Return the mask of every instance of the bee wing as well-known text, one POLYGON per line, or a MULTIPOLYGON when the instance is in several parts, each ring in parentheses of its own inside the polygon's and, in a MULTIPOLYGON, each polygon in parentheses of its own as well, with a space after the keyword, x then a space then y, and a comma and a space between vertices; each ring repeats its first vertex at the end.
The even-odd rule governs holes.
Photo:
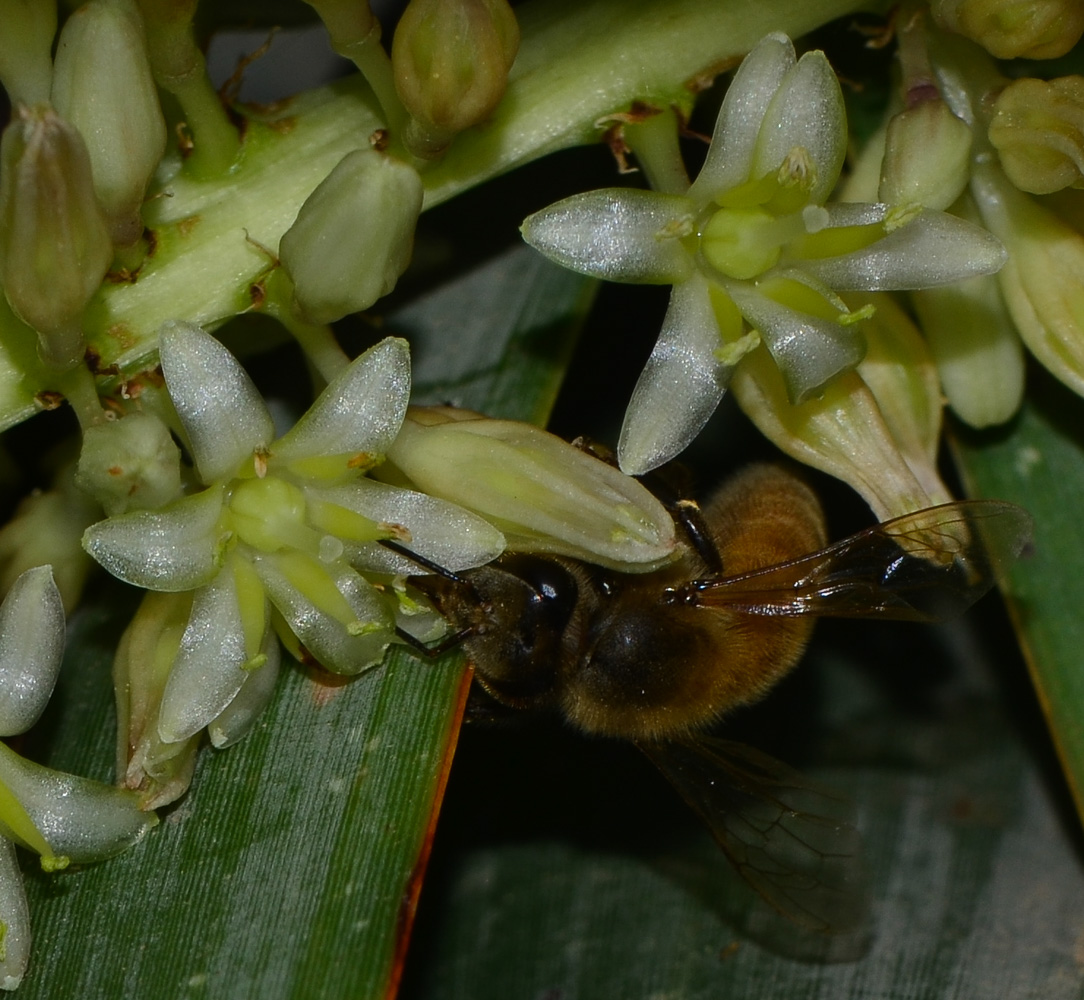
POLYGON ((869 905, 860 834, 853 824, 853 810, 849 801, 769 756, 742 744, 699 735, 678 741, 637 743, 708 827, 734 868, 773 908, 799 926, 817 932, 841 933, 859 928, 867 921, 869 905))
POLYGON ((938 622, 959 615, 992 587, 1007 566, 1030 542, 1033 522, 1027 512, 1014 504, 996 501, 961 501, 924 509, 869 528, 807 556, 737 576, 695 581, 679 589, 678 599, 689 604, 730 609, 756 615, 812 615, 836 617, 874 617, 938 622))

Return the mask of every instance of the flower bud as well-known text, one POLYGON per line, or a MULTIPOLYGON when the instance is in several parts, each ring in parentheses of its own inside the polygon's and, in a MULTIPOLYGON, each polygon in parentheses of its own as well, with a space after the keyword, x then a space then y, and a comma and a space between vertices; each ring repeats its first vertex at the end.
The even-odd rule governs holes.
POLYGON ((419 156, 434 156, 442 150, 456 133, 485 120, 501 101, 519 42, 519 29, 513 12, 506 0, 410 0, 393 37, 392 62, 396 91, 412 118, 405 137, 408 147, 419 156))
POLYGON ((166 129, 147 55, 142 19, 134 0, 92 0, 69 16, 59 36, 52 89, 52 103, 65 119, 78 128, 87 145, 93 169, 94 189, 111 224, 113 241, 125 247, 137 241, 143 230, 140 208, 147 185, 166 147, 166 129))
POLYGON ((918 204, 930 209, 945 210, 957 200, 967 185, 970 172, 971 129, 953 113, 939 96, 934 99, 923 101, 894 116, 888 124, 885 154, 882 166, 878 200, 893 205, 918 204))
POLYGON ((671 561, 678 551, 673 521, 659 501, 636 480, 551 434, 529 424, 488 418, 466 411, 447 408, 412 408, 387 456, 390 463, 422 492, 452 501, 483 516, 505 534, 509 551, 558 553, 630 572, 645 572, 671 561))
POLYGON ((84 308, 99 285, 113 257, 112 244, 93 189, 90 159, 80 134, 46 105, 20 107, 0 140, 0 280, 9 303, 21 319, 40 333, 43 358, 53 368, 66 368, 81 360, 85 349, 79 322, 84 308))
POLYGON ((939 374, 944 393, 955 414, 969 426, 980 428, 998 425, 1010 419, 1019 408, 1024 391, 1025 375, 1024 353, 1016 328, 1006 307, 995 275, 983 275, 941 287, 914 292, 911 297, 939 374))
POLYGON ((373 14, 368 0, 304 0, 315 9, 327 30, 332 47, 337 53, 349 57, 350 48, 368 37, 375 31, 379 37, 380 23, 373 14))
POLYGON ((1027 78, 1011 82, 997 98, 988 134, 991 142, 998 150, 1002 166, 1009 179, 1020 189, 1036 194, 1048 194, 1069 186, 1084 187, 1084 76, 1068 76, 1049 81, 1027 78))
POLYGON ((119 514, 131 509, 156 509, 177 498, 181 494, 180 453, 167 428, 159 418, 149 413, 135 412, 124 417, 88 427, 85 432, 76 475, 76 484, 101 504, 107 515, 119 514))
POLYGON ((308 321, 326 323, 367 308, 392 289, 411 259, 414 229, 422 206, 423 188, 416 171, 400 161, 369 148, 348 153, 302 205, 297 217, 280 241, 279 254, 283 267, 293 282, 296 302, 308 321))
POLYGON ((1036 200, 1017 189, 992 160, 977 163, 971 188, 985 225, 1006 245, 1010 258, 997 276, 1005 303, 1025 345, 1045 367, 1076 392, 1084 396, 1084 234, 1036 200))
POLYGON ((1058 57, 1068 52, 1084 32, 1084 5, 1078 0, 932 0, 931 7, 935 20, 943 27, 963 35, 977 42, 998 58, 1007 59, 1020 57, 1041 59, 1058 57))
POLYGON ((23 573, 34 566, 50 564, 66 611, 70 613, 79 601, 92 561, 83 548, 81 542, 83 531, 100 518, 100 509, 74 484, 74 469, 70 464, 60 471, 49 490, 33 492, 20 503, 11 519, 0 529, 0 592, 6 593, 23 573))
POLYGON ((25 104, 30 105, 48 101, 52 74, 51 51, 57 23, 56 0, 0 0, 0 81, 7 93, 12 105, 25 104))

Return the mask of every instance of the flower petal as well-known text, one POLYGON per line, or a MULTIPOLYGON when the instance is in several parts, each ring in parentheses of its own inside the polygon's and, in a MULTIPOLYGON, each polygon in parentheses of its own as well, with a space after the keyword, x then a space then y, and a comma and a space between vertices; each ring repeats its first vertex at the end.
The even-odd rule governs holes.
MULTIPOLYGON (((408 548, 449 571, 455 572, 481 565, 494 559, 505 549, 505 538, 499 530, 480 517, 453 503, 421 493, 366 479, 359 479, 356 483, 331 489, 310 491, 322 500, 339 505, 380 523, 401 525, 409 531, 408 548)), ((380 573, 407 574, 420 572, 418 565, 375 542, 350 546, 349 560, 356 568, 380 573)))
POLYGON ((943 212, 924 209, 911 220, 865 248, 849 254, 801 262, 802 269, 826 284, 840 290, 913 290, 946 284, 973 276, 998 272, 1007 259, 1007 253, 999 240, 982 227, 943 212))
POLYGON ((0 608, 0 736, 12 736, 28 730, 42 713, 52 693, 61 664, 65 643, 65 618, 62 600, 53 578, 50 565, 28 569, 17 578, 0 608))
POLYGON ((389 337, 359 356, 332 381, 294 427, 273 446, 274 457, 286 461, 322 456, 372 456, 374 462, 383 456, 398 432, 407 408, 411 381, 409 348, 405 340, 389 337))
POLYGON ((644 572, 672 560, 677 555, 673 521, 660 502, 642 485, 596 457, 539 428, 520 422, 486 418, 464 411, 437 408, 410 413, 389 455, 389 462, 425 493, 439 496, 478 512, 503 532, 511 551, 557 553, 629 572, 644 572))
POLYGON ((56 855, 64 857, 77 864, 93 862, 115 855, 138 841, 157 821, 156 814, 140 811, 137 794, 88 779, 43 767, 23 758, 0 742, 0 779, 14 794, 56 855))
POLYGON ((164 690, 159 710, 158 735, 165 743, 175 743, 192 737, 217 717, 234 698, 248 675, 244 669, 247 659, 241 615, 233 572, 226 568, 208 585, 195 591, 191 612, 164 690))
POLYGON ((356 674, 380 662, 388 645, 395 640, 393 616, 379 593, 359 575, 349 568, 323 567, 301 553, 279 553, 255 558, 253 564, 272 602, 293 635, 281 637, 292 652, 302 658, 306 652, 326 669, 345 674, 356 674))
POLYGON ((249 732, 273 696, 281 665, 281 650, 279 641, 270 628, 260 649, 266 660, 262 666, 248 672, 243 685, 231 702, 208 727, 209 738, 214 747, 222 749, 239 741, 249 732))
POLYGON ((808 152, 816 172, 809 194, 811 203, 821 204, 836 186, 845 157, 848 134, 845 108, 838 80, 822 51, 808 51, 784 77, 764 115, 756 145, 751 172, 754 178, 776 171, 794 147, 801 147, 808 152))
POLYGON ((714 133, 704 165, 688 194, 697 205, 705 204, 717 194, 749 180, 757 140, 766 111, 788 71, 795 65, 796 58, 792 42, 782 32, 766 35, 747 55, 737 70, 726 94, 716 122, 714 133))
POLYGON ((22 877, 13 842, 0 837, 0 924, 3 928, 3 947, 0 959, 0 989, 7 991, 15 990, 23 979, 28 963, 32 938, 29 913, 22 877))
POLYGON ((219 570, 221 553, 226 541, 216 528, 223 504, 223 487, 213 487, 182 499, 158 511, 136 511, 108 518, 91 525, 83 535, 83 548, 108 571, 125 582, 148 589, 167 592, 180 592, 207 584, 219 570))
POLYGON ((168 390, 185 430, 201 480, 207 484, 231 477, 254 452, 266 449, 274 437, 273 423, 263 399, 247 374, 227 348, 196 325, 180 321, 167 321, 160 330, 160 358, 168 390))
POLYGON ((774 301, 745 285, 736 285, 731 290, 734 300, 749 323, 757 330, 780 370, 792 403, 801 403, 819 391, 831 379, 858 364, 865 352, 865 341, 853 325, 845 326, 832 320, 797 311, 774 301))
POLYGON ((529 216, 522 225, 521 232, 525 241, 552 261, 582 274, 615 282, 671 284, 685 279, 693 271, 694 261, 681 240, 694 232, 694 206, 687 197, 634 189, 603 189, 571 196, 529 216))
POLYGON ((715 410, 727 387, 733 367, 719 360, 716 353, 723 345, 710 298, 707 281, 698 275, 673 289, 669 306, 658 341, 634 389, 622 428, 617 451, 620 468, 628 475, 640 475, 675 457, 691 442, 715 410))

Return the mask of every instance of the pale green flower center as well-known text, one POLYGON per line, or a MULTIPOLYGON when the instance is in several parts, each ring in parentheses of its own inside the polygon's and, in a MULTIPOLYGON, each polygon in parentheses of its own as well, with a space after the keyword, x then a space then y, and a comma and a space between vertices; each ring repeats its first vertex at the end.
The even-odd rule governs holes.
POLYGON ((306 506, 304 494, 298 487, 275 475, 263 478, 240 480, 235 483, 228 504, 233 529, 240 541, 262 552, 274 552, 284 548, 309 548, 307 535, 313 531, 305 522, 306 506))
POLYGON ((730 277, 744 281, 755 278, 776 264, 781 254, 783 245, 796 233, 791 218, 779 219, 763 208, 723 208, 713 214, 701 234, 701 252, 714 269, 730 277))
POLYGON ((799 146, 791 149, 777 170, 716 195, 716 203, 720 206, 701 229, 700 247, 706 261, 720 273, 738 280, 752 280, 773 267, 779 260, 785 246, 807 232, 801 212, 809 203, 809 193, 816 180, 816 171, 808 151, 799 146))
MULTIPOLYGON (((405 535, 401 526, 379 523, 345 507, 307 495, 303 489, 283 476, 268 473, 265 463, 262 477, 236 479, 231 485, 222 527, 239 543, 264 554, 276 553, 277 565, 301 594, 320 610, 342 624, 351 636, 385 627, 381 623, 360 621, 334 582, 345 555, 344 542, 361 543, 405 535)), ((234 560, 243 620, 246 624, 246 647, 254 653, 258 650, 262 632, 248 635, 247 622, 256 620, 257 603, 262 609, 263 590, 256 573, 245 558, 234 560)), ((254 658, 245 669, 260 665, 254 658)))

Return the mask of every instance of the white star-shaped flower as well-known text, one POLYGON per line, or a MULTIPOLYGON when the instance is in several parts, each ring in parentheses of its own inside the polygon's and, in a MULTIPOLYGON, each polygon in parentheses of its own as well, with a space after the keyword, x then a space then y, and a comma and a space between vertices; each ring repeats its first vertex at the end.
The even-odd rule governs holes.
POLYGON ((146 589, 171 592, 193 591, 192 611, 162 699, 158 728, 164 742, 185 740, 216 719, 234 700, 245 681, 267 662, 266 641, 272 623, 295 653, 302 649, 327 669, 352 675, 379 662, 400 625, 416 633, 419 618, 431 629, 439 623, 434 613, 408 618, 416 606, 398 599, 394 577, 418 571, 416 564, 382 547, 379 540, 394 538, 452 572, 488 562, 501 552, 505 539, 494 526, 448 502, 367 479, 363 473, 381 462, 402 424, 411 387, 407 343, 388 337, 344 368, 291 430, 276 440, 270 413, 246 372, 221 343, 192 324, 174 322, 162 327, 159 350, 166 384, 185 431, 198 476, 206 488, 157 511, 127 512, 92 525, 83 537, 86 550, 116 577, 146 589))
POLYGON ((998 240, 980 227, 939 211, 882 204, 825 204, 839 178, 847 143, 845 108, 837 79, 822 51, 808 52, 798 60, 789 38, 777 33, 766 36, 742 62, 725 96, 705 163, 685 194, 607 188, 570 197, 529 217, 522 226, 525 240, 549 258, 578 272, 612 281, 674 285, 658 342, 634 390, 621 433, 617 454, 623 472, 640 475, 674 457, 691 442, 718 404, 740 359, 762 341, 780 369, 792 401, 800 403, 861 360, 866 346, 857 325, 864 313, 850 313, 836 291, 921 289, 1000 269, 1006 254, 998 240))

